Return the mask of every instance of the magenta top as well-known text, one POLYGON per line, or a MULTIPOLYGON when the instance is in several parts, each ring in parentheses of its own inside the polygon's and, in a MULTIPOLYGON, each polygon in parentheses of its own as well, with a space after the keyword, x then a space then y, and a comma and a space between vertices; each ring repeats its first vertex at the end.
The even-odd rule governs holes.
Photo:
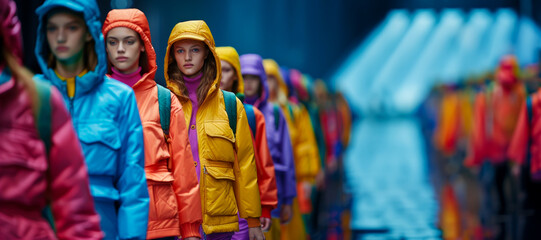
POLYGON ((112 67, 112 72, 111 77, 131 87, 137 83, 142 77, 140 73, 142 68, 140 66, 135 72, 128 74, 124 74, 118 71, 116 68, 112 67))
POLYGON ((197 97, 197 89, 200 83, 203 73, 201 73, 194 77, 195 78, 190 78, 186 76, 183 76, 185 84, 189 94, 189 98, 192 104, 192 112, 189 124, 189 139, 194 160, 197 162, 197 173, 198 181, 200 178, 200 169, 199 171, 200 162, 198 150, 198 139, 197 134, 196 115, 198 110, 199 104, 197 97))

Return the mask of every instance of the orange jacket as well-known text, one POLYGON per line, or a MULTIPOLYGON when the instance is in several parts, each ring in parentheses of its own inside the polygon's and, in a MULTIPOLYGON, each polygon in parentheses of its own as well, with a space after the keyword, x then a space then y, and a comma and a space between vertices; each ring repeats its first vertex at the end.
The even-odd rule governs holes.
POLYGON ((157 69, 155 52, 151 42, 150 32, 148 22, 143 12, 136 9, 110 10, 103 27, 103 35, 107 36, 108 31, 116 27, 125 27, 135 30, 140 36, 145 46, 149 69, 142 69, 143 77, 133 86, 144 130, 145 158, 145 169, 150 199, 150 205, 147 238, 157 238, 169 236, 200 237, 199 228, 202 221, 201 201, 198 182, 188 138, 188 131, 182 106, 174 94, 171 94, 170 132, 167 142, 160 124, 159 108, 156 82, 153 80, 157 69))
POLYGON ((459 126, 459 111, 460 107, 458 94, 453 90, 451 91, 446 91, 441 101, 440 106, 440 111, 438 125, 436 130, 434 134, 434 140, 435 144, 440 151, 446 155, 452 155, 455 151, 458 138, 459 126))
MULTIPOLYGON (((262 211, 262 217, 271 218, 271 211, 277 207, 278 201, 274 165, 268 146, 266 132, 266 125, 264 117, 261 111, 254 107, 254 112, 256 120, 256 132, 254 138, 254 154, 256 159, 257 171, 257 175, 260 194, 262 211)), ((216 52, 221 60, 228 62, 233 66, 237 76, 237 89, 231 89, 235 93, 244 93, 244 84, 240 69, 239 55, 233 47, 217 47, 216 52)))

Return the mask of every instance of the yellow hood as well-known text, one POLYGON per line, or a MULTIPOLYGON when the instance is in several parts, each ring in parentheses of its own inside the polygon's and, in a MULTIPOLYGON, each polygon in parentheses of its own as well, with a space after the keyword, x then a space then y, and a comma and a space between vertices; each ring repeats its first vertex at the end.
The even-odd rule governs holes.
POLYGON ((238 82, 237 89, 233 89, 234 94, 235 93, 244 93, 244 83, 241 71, 241 68, 239 59, 239 55, 235 48, 228 46, 224 47, 216 47, 216 52, 220 60, 223 60, 231 64, 234 68, 237 75, 238 82))
POLYGON ((279 104, 287 104, 288 100, 287 98, 288 94, 288 89, 286 84, 280 72, 280 70, 279 66, 275 60, 271 59, 264 59, 263 63, 267 76, 274 76, 277 80, 278 81, 279 91, 277 96, 279 104))
POLYGON ((164 75, 166 82, 167 86, 171 91, 177 95, 182 96, 184 92, 184 89, 180 89, 176 84, 171 83, 168 74, 168 67, 170 60, 170 53, 172 45, 179 40, 190 39, 201 41, 205 43, 208 47, 214 58, 215 58, 217 71, 216 77, 213 82, 213 86, 210 87, 207 95, 211 92, 219 88, 219 82, 221 78, 221 68, 220 61, 216 52, 215 47, 215 43, 211 32, 207 24, 202 20, 194 20, 192 21, 188 21, 177 23, 172 30, 169 38, 164 61, 164 75))

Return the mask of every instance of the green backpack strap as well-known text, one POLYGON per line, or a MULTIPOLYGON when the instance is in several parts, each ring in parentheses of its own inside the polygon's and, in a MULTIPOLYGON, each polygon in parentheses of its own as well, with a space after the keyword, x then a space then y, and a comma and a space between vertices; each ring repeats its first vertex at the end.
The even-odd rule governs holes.
POLYGON ((163 130, 164 136, 167 139, 169 135, 170 120, 171 104, 171 91, 166 88, 158 84, 155 85, 157 85, 158 97, 159 108, 160 122, 162 130, 163 130))
POLYGON ((237 99, 234 93, 222 90, 223 93, 226 110, 228 116, 230 128, 233 130, 234 135, 236 135, 237 115, 237 108, 236 103, 237 105, 236 99, 237 99))
POLYGON ((278 130, 279 129, 280 109, 278 105, 274 104, 273 106, 274 120, 275 130, 278 130))
POLYGON ((293 109, 292 104, 287 104, 289 112, 290 115, 293 122, 295 122, 295 118, 293 109))
POLYGON ((44 144, 46 149, 48 155, 52 144, 51 136, 52 134, 51 114, 52 110, 51 109, 50 99, 51 93, 51 85, 41 80, 34 80, 39 100, 39 107, 37 108, 37 112, 34 113, 36 118, 36 127, 38 130, 39 135, 44 144))
POLYGON ((253 105, 248 104, 244 104, 245 109, 249 125, 252 131, 253 136, 255 137, 257 134, 256 122, 254 109, 253 105))
POLYGON ((244 94, 239 92, 239 93, 236 94, 236 96, 240 101, 244 103, 245 97, 245 95, 244 94))
MULTIPOLYGON (((50 101, 51 97, 51 85, 44 81, 34 78, 34 81, 38 95, 39 105, 34 113, 36 126, 40 138, 43 142, 45 146, 47 155, 47 160, 49 159, 49 155, 52 144, 52 110, 50 101)), ((51 205, 49 202, 46 207, 42 209, 42 215, 48 222, 55 233, 56 229, 54 218, 51 209, 51 205)), ((46 175, 48 182, 50 182, 50 164, 48 164, 46 175)), ((50 187, 49 189, 50 184, 47 184, 47 190, 49 193, 50 187)))

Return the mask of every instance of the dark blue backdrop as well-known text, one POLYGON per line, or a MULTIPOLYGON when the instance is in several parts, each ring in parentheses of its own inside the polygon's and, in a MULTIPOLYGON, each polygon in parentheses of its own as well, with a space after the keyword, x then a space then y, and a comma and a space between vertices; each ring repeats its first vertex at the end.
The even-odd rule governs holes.
MULTIPOLYGON (((251 52, 259 53, 266 58, 274 58, 280 64, 296 68, 315 77, 328 79, 349 53, 385 16, 390 9, 399 8, 413 9, 424 8, 432 8, 439 9, 453 7, 467 10, 480 7, 492 9, 503 7, 511 7, 521 14, 528 14, 541 24, 541 2, 532 0, 362 0, 275 0, 271 1, 251 0, 233 0, 181 1, 161 0, 143 1, 134 0, 132 6, 140 9, 146 13, 150 23, 154 47, 157 49, 159 70, 156 80, 163 81, 162 67, 165 45, 171 29, 177 22, 195 19, 202 19, 208 22, 218 46, 230 45, 235 47, 241 54, 251 52)), ((39 72, 33 53, 37 20, 34 13, 35 8, 41 4, 44 0, 17 0, 23 28, 24 43, 26 51, 25 62, 33 71, 39 72)), ((111 0, 98 0, 102 13, 102 21, 111 7, 111 0)))

